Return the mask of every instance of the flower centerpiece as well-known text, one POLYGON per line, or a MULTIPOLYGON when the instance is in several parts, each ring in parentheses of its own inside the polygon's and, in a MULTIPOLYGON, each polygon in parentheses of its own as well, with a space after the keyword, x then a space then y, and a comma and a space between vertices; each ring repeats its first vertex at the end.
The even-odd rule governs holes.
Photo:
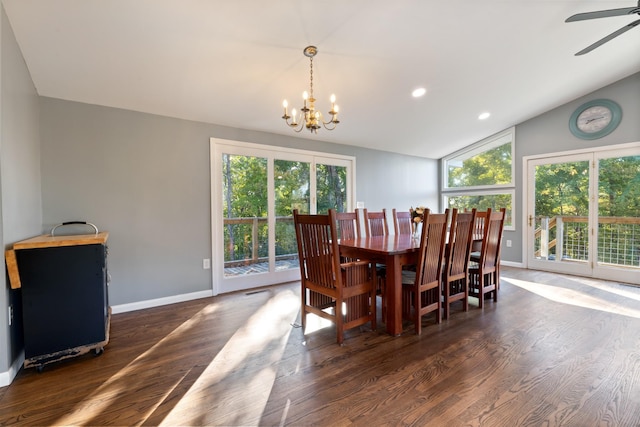
POLYGON ((423 206, 420 206, 415 208, 411 207, 410 210, 412 220, 413 232, 414 238, 419 238, 420 236, 418 229, 418 225, 422 223, 424 217, 424 213, 427 208, 423 206))

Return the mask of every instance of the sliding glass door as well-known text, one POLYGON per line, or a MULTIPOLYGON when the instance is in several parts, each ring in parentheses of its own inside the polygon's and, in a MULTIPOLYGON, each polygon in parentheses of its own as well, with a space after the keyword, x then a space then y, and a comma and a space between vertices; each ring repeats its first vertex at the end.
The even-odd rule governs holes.
POLYGON ((528 209, 527 213, 528 237, 528 267, 640 284, 640 148, 627 148, 528 160, 528 209))
POLYGON ((330 157, 300 150, 295 150, 222 140, 211 139, 212 201, 212 274, 215 294, 291 281, 299 279, 299 266, 292 212, 295 208, 301 213, 321 213, 333 208, 342 211, 351 209, 353 159, 342 156, 330 157))

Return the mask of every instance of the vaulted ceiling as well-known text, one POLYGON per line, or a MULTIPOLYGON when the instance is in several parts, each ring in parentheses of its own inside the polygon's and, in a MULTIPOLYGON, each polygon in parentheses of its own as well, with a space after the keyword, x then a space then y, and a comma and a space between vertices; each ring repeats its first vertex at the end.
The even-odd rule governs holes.
POLYGON ((437 158, 640 71, 640 25, 587 54, 574 57, 575 53, 639 17, 634 15, 565 23, 566 18, 576 13, 635 6, 634 1, 534 0, 337 0, 328 1, 274 0, 1 0, 39 95, 229 126, 433 158, 437 158), (302 54, 306 45, 317 45, 318 53, 314 60, 314 92, 319 110, 326 114, 332 92, 337 96, 340 123, 335 131, 293 133, 281 119, 283 98, 293 107, 301 108, 303 90, 309 90, 309 59, 302 54), (410 93, 419 86, 428 90, 422 98, 413 98, 410 93), (492 113, 486 121, 477 119, 481 112, 492 113))

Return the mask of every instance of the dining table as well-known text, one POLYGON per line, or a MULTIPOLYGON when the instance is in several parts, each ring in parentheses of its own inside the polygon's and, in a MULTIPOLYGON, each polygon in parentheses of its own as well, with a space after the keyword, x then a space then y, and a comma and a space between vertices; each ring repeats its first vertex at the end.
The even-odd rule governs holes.
MULTIPOLYGON (((394 336, 400 336, 403 330, 402 319, 402 267, 406 265, 416 265, 419 259, 420 239, 415 237, 411 234, 401 234, 397 235, 390 235, 363 237, 352 239, 342 239, 338 242, 341 256, 352 258, 362 259, 381 264, 385 264, 386 270, 385 290, 384 295, 386 306, 386 328, 388 333, 394 336)), ((483 241, 475 238, 472 243, 472 251, 480 251, 483 241)))
POLYGON ((394 336, 402 334, 402 266, 407 265, 415 265, 418 260, 420 244, 420 239, 416 239, 410 234, 401 234, 397 235, 391 235, 364 237, 352 239, 340 239, 339 244, 340 256, 363 259, 386 265, 386 286, 384 294, 386 305, 386 328, 388 333, 394 336))

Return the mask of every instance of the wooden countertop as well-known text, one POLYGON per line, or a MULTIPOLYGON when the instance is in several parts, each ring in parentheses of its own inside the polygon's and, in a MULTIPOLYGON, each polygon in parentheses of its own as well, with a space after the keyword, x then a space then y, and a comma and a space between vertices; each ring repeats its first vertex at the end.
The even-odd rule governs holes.
POLYGON ((43 248, 61 247, 97 244, 106 244, 108 237, 108 232, 100 232, 96 234, 51 236, 50 234, 42 235, 14 243, 13 248, 5 251, 5 258, 11 289, 19 289, 21 285, 15 252, 16 250, 43 248))
POLYGON ((40 248, 70 246, 96 244, 105 244, 108 238, 108 232, 101 232, 97 234, 52 236, 48 234, 37 236, 32 238, 17 242, 13 244, 13 250, 40 248))

